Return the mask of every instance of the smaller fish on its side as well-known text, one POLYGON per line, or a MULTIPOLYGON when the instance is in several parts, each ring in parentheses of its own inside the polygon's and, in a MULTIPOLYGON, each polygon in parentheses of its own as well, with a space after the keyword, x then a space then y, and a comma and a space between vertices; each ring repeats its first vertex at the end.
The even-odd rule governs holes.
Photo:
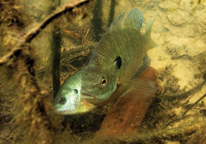
POLYGON ((92 104, 85 101, 81 99, 80 90, 81 90, 82 76, 82 71, 79 71, 65 80, 64 84, 61 86, 57 94, 53 104, 56 112, 65 115, 73 114, 77 114, 84 113, 90 111, 96 107, 92 104))

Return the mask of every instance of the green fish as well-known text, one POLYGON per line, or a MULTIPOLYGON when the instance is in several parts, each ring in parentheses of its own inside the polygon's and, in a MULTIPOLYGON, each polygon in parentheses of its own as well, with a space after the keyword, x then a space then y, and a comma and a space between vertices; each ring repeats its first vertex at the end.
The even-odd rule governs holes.
MULTIPOLYGON (((158 45, 151 39, 151 32, 153 21, 147 21, 144 28, 142 27, 143 17, 142 13, 136 8, 133 8, 128 14, 125 19, 125 13, 122 13, 110 26, 95 48, 87 65, 82 76, 81 97, 90 103, 97 104, 107 100, 114 92, 119 87, 127 88, 131 81, 134 77, 138 77, 149 65, 150 60, 147 55, 148 50, 158 45)), ((150 85, 148 81, 144 83, 142 80, 142 85, 150 85)))
POLYGON ((94 105, 89 103, 84 100, 81 99, 80 91, 81 87, 82 77, 82 72, 84 71, 80 71, 78 72, 66 79, 64 83, 60 88, 58 92, 54 101, 54 108, 56 112, 64 115, 71 114, 75 114, 84 113, 90 111, 96 107, 94 105))

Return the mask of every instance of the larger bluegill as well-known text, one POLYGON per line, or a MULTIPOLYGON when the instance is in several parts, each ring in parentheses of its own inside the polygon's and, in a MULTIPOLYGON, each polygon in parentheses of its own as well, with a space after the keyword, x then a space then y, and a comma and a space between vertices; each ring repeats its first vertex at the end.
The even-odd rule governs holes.
POLYGON ((83 113, 87 112, 91 110, 96 107, 94 105, 89 103, 84 100, 81 99, 80 91, 81 89, 82 75, 82 71, 79 71, 65 80, 64 84, 62 85, 61 86, 58 92, 54 101, 54 107, 56 112, 62 114, 66 115, 67 114, 76 114, 83 113))
POLYGON ((92 54, 89 62, 84 71, 82 78, 82 84, 81 89, 82 97, 88 101, 94 103, 98 103, 107 100, 114 92, 118 86, 123 86, 125 89, 135 75, 137 77, 148 65, 148 61, 147 54, 148 50, 156 46, 156 44, 151 38, 151 30, 153 22, 147 21, 145 25, 145 33, 142 25, 143 17, 141 12, 137 8, 133 8, 124 19, 125 13, 122 13, 111 25, 98 44, 95 48, 92 54))

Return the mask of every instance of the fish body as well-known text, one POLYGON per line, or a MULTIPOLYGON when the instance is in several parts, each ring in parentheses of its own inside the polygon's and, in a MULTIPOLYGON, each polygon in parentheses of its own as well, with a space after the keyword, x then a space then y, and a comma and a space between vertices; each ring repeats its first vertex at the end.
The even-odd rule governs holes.
POLYGON ((95 48, 92 54, 88 64, 85 69, 82 78, 81 94, 83 99, 95 104, 106 100, 112 95, 119 85, 123 85, 123 87, 127 87, 131 80, 137 73, 141 74, 142 69, 145 64, 144 59, 147 55, 148 50, 156 46, 156 44, 151 38, 151 30, 153 22, 147 21, 145 28, 146 33, 142 33, 142 24, 143 18, 142 14, 138 9, 134 8, 128 14, 125 19, 124 17, 125 13, 122 13, 111 25, 108 29, 106 33, 95 48))
POLYGON ((82 71, 78 71, 80 72, 77 72, 73 75, 66 79, 65 82, 61 86, 58 92, 54 101, 54 107, 56 112, 62 114, 66 115, 67 114, 75 114, 84 113, 90 111, 95 108, 95 106, 81 99, 81 94, 80 96, 82 77, 82 71))

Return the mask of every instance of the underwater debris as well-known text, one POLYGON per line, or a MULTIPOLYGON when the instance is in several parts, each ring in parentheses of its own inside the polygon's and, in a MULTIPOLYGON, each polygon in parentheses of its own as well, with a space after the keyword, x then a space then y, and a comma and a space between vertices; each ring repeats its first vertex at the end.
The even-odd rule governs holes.
POLYGON ((205 131, 206 127, 202 127, 196 132, 198 133, 196 133, 192 136, 191 137, 187 142, 186 144, 206 144, 206 129, 205 131))
POLYGON ((178 12, 175 12, 167 16, 168 19, 171 24, 175 26, 181 26, 186 23, 186 21, 182 15, 182 14, 178 12))
POLYGON ((101 38, 102 36, 100 35, 104 32, 103 29, 103 25, 102 27, 103 22, 102 17, 103 12, 101 11, 103 11, 102 6, 103 1, 101 0, 96 0, 94 9, 93 10, 93 17, 91 21, 94 33, 95 37, 94 35, 95 41, 97 41, 98 42, 101 38))
MULTIPOLYGON (((75 65, 75 67, 83 68, 81 67, 84 66, 89 60, 90 55, 96 44, 95 42, 94 44, 92 44, 84 46, 77 47, 68 51, 63 52, 61 56, 62 57, 61 60, 61 71, 68 71, 70 67, 71 66, 67 64, 75 65)), ((75 69, 77 68, 73 68, 71 69, 75 69)))
POLYGON ((17 47, 12 50, 11 52, 4 56, 2 57, 4 58, 0 59, 0 66, 2 66, 4 64, 11 58, 17 54, 22 52, 22 50, 21 46, 24 46, 24 44, 29 43, 46 27, 55 19, 60 16, 66 13, 66 12, 70 12, 71 11, 76 7, 78 7, 84 4, 89 2, 91 0, 83 0, 81 1, 75 2, 70 5, 65 7, 62 9, 55 12, 44 20, 40 25, 33 30, 29 31, 26 35, 23 40, 18 43, 17 47))
POLYGON ((163 11, 171 11, 175 10, 179 8, 179 5, 178 4, 171 1, 166 1, 164 2, 159 4, 159 8, 163 11))
POLYGON ((205 83, 206 83, 206 79, 203 79, 205 80, 191 89, 185 92, 179 94, 173 95, 167 95, 166 99, 169 99, 171 101, 175 99, 182 100, 186 98, 192 94, 193 94, 202 88, 205 83))
POLYGON ((53 127, 49 118, 46 111, 45 104, 43 100, 43 93, 38 85, 35 73, 34 65, 35 61, 33 57, 34 52, 32 47, 28 44, 52 21, 56 18, 67 12, 72 11, 74 7, 78 7, 85 3, 89 2, 89 0, 81 0, 83 1, 74 2, 68 6, 61 10, 53 14, 44 21, 37 27, 33 30, 29 31, 23 39, 13 47, 14 47, 9 53, 3 56, 0 60, 0 66, 4 66, 8 68, 8 70, 13 72, 12 77, 18 87, 20 92, 18 98, 17 103, 18 105, 15 112, 14 116, 14 120, 20 131, 19 136, 20 138, 23 134, 24 141, 25 143, 40 144, 50 144, 54 142, 53 137, 53 127))
MULTIPOLYGON (((204 81, 193 88, 181 94, 170 96, 168 96, 169 100, 172 100, 170 101, 177 99, 181 100, 186 98, 190 95, 196 92, 202 88, 202 87, 206 82, 206 74, 203 75, 204 81)), ((164 127, 165 128, 174 123, 184 119, 188 111, 190 110, 198 103, 203 99, 206 97, 206 94, 204 94, 204 95, 200 97, 197 101, 189 106, 179 117, 167 123, 164 127)))

